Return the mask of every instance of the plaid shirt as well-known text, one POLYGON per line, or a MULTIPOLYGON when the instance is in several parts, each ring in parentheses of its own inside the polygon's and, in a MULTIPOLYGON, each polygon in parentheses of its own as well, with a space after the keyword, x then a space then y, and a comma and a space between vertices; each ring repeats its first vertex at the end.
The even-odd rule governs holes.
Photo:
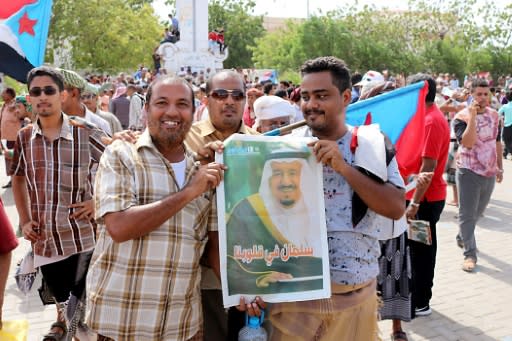
MULTIPOLYGON (((213 125, 209 117, 207 120, 204 120, 194 123, 186 137, 185 143, 190 150, 196 152, 207 143, 217 141, 222 141, 224 140, 223 136, 213 125)), ((221 284, 213 270, 206 266, 202 266, 202 276, 201 289, 208 290, 212 289, 221 290, 221 284)), ((239 134, 256 135, 260 135, 257 131, 248 127, 242 122, 238 132, 239 134)), ((209 230, 217 230, 217 228, 214 229, 209 226, 209 230)), ((214 200, 214 205, 216 209, 216 200, 214 200)), ((217 216, 214 221, 217 223, 217 216)), ((204 261, 203 264, 207 261, 204 261)))
MULTIPOLYGON (((120 243, 113 242, 106 229, 103 216, 110 212, 120 212, 131 207, 153 203, 179 191, 172 166, 155 147, 147 129, 135 145, 117 141, 107 148, 101 160, 97 175, 95 191, 96 215, 99 226, 98 241, 91 262, 87 279, 87 325, 98 333, 118 341, 127 340, 188 340, 201 330, 202 321, 199 262, 207 240, 207 224, 210 219, 212 228, 216 229, 216 211, 212 210, 211 200, 213 195, 212 191, 207 192, 192 201, 162 225, 145 236, 120 243)), ((186 184, 190 181, 195 171, 192 155, 186 153, 186 184)))
POLYGON ((43 240, 37 241, 33 246, 35 254, 46 257, 52 257, 57 255, 66 256, 81 252, 92 248, 95 243, 95 228, 92 221, 82 219, 78 220, 70 217, 75 209, 67 207, 71 204, 92 199, 92 188, 90 172, 92 165, 98 162, 105 147, 101 140, 101 136, 106 136, 101 130, 81 128, 70 125, 68 116, 62 112, 63 121, 59 138, 51 142, 44 136, 38 121, 33 125, 28 125, 19 131, 14 149, 14 155, 11 169, 15 176, 22 176, 26 178, 30 200, 32 220, 37 221, 40 235, 44 236, 43 240))

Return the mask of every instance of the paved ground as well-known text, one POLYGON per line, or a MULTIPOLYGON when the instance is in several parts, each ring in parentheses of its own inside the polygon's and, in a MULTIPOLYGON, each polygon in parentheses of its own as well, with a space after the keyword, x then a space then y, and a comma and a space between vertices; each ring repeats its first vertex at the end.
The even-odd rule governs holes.
MULTIPOLYGON (((496 187, 490 205, 479 223, 476 235, 480 252, 477 271, 471 274, 461 271, 462 257, 461 250, 454 244, 457 227, 455 218, 456 208, 447 205, 438 226, 438 255, 433 299, 431 305, 433 312, 432 316, 416 318, 413 322, 404 324, 404 328, 407 332, 411 341, 427 340, 444 341, 488 341, 493 340, 512 341, 512 197, 510 190, 512 186, 512 161, 505 161, 505 181, 496 187)), ((33 290, 28 296, 24 296, 17 288, 13 276, 15 262, 20 259, 29 246, 28 242, 20 238, 20 246, 15 250, 6 292, 4 307, 4 320, 12 320, 25 319, 29 321, 29 341, 39 340, 46 331, 55 317, 55 310, 53 306, 43 307, 37 295, 37 290, 33 290)), ((11 190, 0 189, 0 193, 8 214, 14 226, 18 223, 11 190)), ((381 321, 380 325, 384 341, 389 340, 391 321, 381 321)), ((4 170, 4 162, 0 159, 0 186, 7 182, 4 170)), ((36 281, 34 289, 39 287, 36 281)))

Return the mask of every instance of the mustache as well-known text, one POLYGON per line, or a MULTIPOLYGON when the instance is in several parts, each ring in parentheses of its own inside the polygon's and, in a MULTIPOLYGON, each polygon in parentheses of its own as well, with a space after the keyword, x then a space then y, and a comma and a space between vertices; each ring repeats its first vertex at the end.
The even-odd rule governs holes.
POLYGON ((304 112, 304 113, 308 115, 309 114, 313 114, 324 115, 325 113, 325 111, 316 109, 309 109, 304 112))
POLYGON ((278 188, 278 190, 284 191, 289 190, 294 190, 298 187, 295 185, 279 185, 278 188))
POLYGON ((223 111, 228 110, 236 110, 236 109, 235 105, 225 105, 222 109, 223 111))

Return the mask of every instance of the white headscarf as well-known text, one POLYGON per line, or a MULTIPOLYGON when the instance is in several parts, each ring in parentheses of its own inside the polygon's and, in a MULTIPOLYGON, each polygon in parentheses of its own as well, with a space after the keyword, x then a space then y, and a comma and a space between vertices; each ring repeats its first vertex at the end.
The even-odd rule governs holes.
POLYGON ((296 115, 296 111, 293 105, 289 102, 280 97, 276 96, 268 95, 270 96, 263 96, 256 99, 253 105, 255 115, 256 119, 253 128, 255 129, 259 127, 261 120, 265 120, 272 119, 280 117, 290 117, 290 123, 293 123, 296 115))
POLYGON ((287 239, 293 244, 298 247, 312 247, 314 250, 313 255, 316 257, 322 257, 321 248, 315 223, 318 219, 313 213, 319 212, 315 201, 306 195, 319 189, 314 188, 313 172, 309 162, 314 162, 314 157, 310 156, 309 161, 301 157, 274 158, 267 160, 264 166, 259 189, 259 193, 269 214, 269 216, 276 227, 282 234, 287 239), (296 162, 297 160, 302 164, 301 172, 300 185, 301 197, 299 201, 289 208, 285 208, 273 195, 270 188, 270 179, 272 175, 272 170, 271 166, 272 162, 296 162))

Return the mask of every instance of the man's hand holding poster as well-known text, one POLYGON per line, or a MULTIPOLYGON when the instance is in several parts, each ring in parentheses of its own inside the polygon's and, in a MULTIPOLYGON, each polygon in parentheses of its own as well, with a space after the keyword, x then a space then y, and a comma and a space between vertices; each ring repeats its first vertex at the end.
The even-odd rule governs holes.
POLYGON ((317 163, 307 144, 311 138, 270 137, 235 134, 224 142, 224 154, 217 154, 217 161, 227 165, 224 179, 217 191, 222 288, 225 307, 238 305, 241 295, 249 301, 260 295, 266 302, 278 302, 308 300, 330 297, 330 284, 321 163, 317 163))

